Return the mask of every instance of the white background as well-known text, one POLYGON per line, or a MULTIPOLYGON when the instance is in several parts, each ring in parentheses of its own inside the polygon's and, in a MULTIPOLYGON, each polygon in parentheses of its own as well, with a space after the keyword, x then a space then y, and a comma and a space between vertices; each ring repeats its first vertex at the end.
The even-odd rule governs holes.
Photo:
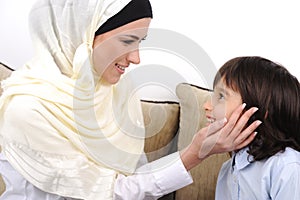
MULTIPOLYGON (((212 60, 216 67, 220 67, 226 61, 237 56, 256 55, 265 57, 282 64, 293 74, 300 80, 300 14, 297 0, 252 0, 250 1, 240 0, 156 0, 151 0, 154 17, 151 24, 152 28, 162 28, 174 31, 184 35, 194 41, 202 47, 212 60)), ((0 61, 16 69, 32 57, 33 52, 27 26, 27 19, 30 8, 34 0, 0 0, 0 61)), ((166 62, 162 56, 161 62, 166 62)))

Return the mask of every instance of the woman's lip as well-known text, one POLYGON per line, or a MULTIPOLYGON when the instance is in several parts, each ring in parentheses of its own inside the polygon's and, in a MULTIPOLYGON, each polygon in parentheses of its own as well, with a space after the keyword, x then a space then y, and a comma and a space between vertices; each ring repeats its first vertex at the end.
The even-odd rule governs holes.
POLYGON ((118 64, 115 64, 116 67, 118 72, 122 74, 125 73, 125 68, 126 70, 127 66, 123 66, 118 64))

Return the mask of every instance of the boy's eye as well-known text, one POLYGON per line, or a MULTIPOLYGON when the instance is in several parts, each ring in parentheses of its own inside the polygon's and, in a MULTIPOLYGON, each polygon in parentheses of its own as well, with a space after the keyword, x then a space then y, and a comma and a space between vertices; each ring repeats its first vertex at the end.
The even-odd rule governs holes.
POLYGON ((214 92, 213 94, 215 102, 217 103, 217 102, 225 99, 225 95, 221 92, 214 92))
POLYGON ((218 96, 219 100, 221 100, 225 98, 225 96, 221 93, 220 92, 218 96))

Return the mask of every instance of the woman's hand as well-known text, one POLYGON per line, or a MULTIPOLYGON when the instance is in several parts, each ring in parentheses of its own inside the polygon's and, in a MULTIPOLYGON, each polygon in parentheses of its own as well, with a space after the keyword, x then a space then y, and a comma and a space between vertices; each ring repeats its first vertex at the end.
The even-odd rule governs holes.
POLYGON ((195 134, 191 143, 188 147, 181 151, 180 155, 184 165, 188 171, 197 165, 203 160, 213 154, 220 153, 229 152, 235 150, 240 149, 248 145, 254 138, 256 134, 254 131, 261 123, 260 121, 256 121, 247 127, 245 127, 249 119, 258 109, 254 107, 248 110, 241 115, 245 106, 245 103, 236 109, 230 117, 228 121, 225 119, 217 121, 206 127, 201 129, 198 133, 195 134))

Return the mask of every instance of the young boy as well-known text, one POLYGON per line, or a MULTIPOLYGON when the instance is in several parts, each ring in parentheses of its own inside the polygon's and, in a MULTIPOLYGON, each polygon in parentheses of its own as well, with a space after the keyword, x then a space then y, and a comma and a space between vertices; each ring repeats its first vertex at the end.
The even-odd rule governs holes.
POLYGON ((257 199, 261 200, 266 199, 279 200, 286 199, 293 200, 300 199, 300 88, 299 81, 282 66, 264 58, 258 57, 237 57, 226 62, 219 70, 214 81, 214 90, 212 102, 206 102, 204 106, 208 122, 212 122, 226 116, 230 116, 234 109, 243 102, 246 103, 246 107, 255 107, 260 108, 249 121, 259 120, 263 123, 257 128, 257 134, 254 140, 246 147, 238 151, 232 152, 232 158, 228 161, 224 163, 219 173, 216 190, 216 200, 247 199, 257 199))

